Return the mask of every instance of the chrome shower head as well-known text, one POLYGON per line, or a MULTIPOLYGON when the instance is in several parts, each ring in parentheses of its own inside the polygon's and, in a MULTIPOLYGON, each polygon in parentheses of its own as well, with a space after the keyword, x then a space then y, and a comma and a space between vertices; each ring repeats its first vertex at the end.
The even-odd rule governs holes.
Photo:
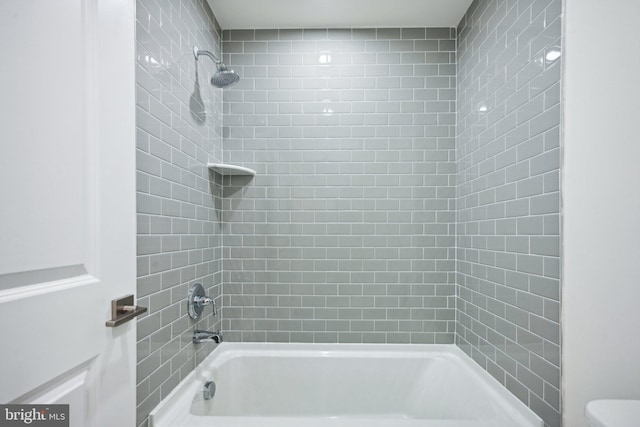
POLYGON ((211 84, 216 87, 223 88, 231 86, 235 84, 240 80, 240 76, 232 70, 229 70, 225 64, 221 61, 211 52, 204 50, 200 50, 194 46, 193 51, 196 62, 201 54, 209 57, 216 63, 216 71, 211 79, 211 84))
POLYGON ((226 65, 223 63, 219 63, 217 66, 217 70, 215 74, 211 77, 211 84, 216 87, 221 88, 228 87, 233 85, 237 83, 240 79, 239 75, 232 70, 227 69, 226 65))

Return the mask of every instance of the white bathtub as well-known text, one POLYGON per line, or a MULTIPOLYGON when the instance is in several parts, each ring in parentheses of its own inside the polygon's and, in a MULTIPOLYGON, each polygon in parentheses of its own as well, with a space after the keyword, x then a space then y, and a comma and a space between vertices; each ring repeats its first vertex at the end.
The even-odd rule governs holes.
POLYGON ((455 346, 451 345, 396 345, 222 343, 165 399, 150 414, 150 427, 255 427, 493 427, 542 427, 544 422, 455 346), (203 400, 203 384, 210 379, 216 383, 216 395, 210 400, 203 400))

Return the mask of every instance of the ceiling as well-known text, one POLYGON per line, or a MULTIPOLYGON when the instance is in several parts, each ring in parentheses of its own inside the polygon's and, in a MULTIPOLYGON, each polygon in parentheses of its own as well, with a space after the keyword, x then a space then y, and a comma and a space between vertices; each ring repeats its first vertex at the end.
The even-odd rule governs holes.
POLYGON ((377 28, 420 27, 456 27, 473 0, 207 0, 223 30, 232 29, 320 28, 377 28))

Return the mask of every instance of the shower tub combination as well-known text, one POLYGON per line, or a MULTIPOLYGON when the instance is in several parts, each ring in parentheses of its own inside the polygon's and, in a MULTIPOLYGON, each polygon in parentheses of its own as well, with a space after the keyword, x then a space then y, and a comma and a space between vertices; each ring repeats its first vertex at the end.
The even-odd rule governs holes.
POLYGON ((273 427, 482 427, 543 427, 543 421, 454 345, 285 344, 257 343, 222 343, 150 413, 150 427, 239 427, 250 426, 273 427), (204 385, 210 381, 215 384, 215 392, 211 386, 204 393, 204 385))

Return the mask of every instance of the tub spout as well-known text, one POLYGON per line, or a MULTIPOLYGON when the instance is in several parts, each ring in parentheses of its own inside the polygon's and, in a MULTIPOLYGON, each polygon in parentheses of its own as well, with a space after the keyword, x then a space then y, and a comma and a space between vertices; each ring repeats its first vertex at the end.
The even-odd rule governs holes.
POLYGON ((204 342, 212 342, 219 343, 223 342, 223 338, 222 334, 220 330, 213 332, 201 330, 195 330, 192 341, 195 345, 204 342))

